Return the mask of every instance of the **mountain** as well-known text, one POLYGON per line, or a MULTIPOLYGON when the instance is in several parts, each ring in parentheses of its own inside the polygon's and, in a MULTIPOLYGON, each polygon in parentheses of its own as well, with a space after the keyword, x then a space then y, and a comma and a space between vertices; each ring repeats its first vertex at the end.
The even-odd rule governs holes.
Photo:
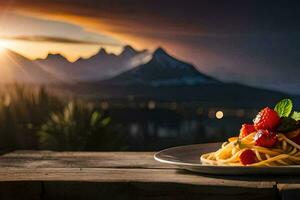
POLYGON ((53 83, 95 82, 110 78, 109 82, 115 84, 130 84, 141 83, 156 86, 183 85, 190 85, 218 83, 219 81, 197 71, 193 65, 184 62, 172 57, 161 48, 158 48, 152 55, 147 51, 138 51, 130 46, 125 46, 119 55, 111 54, 107 53, 105 49, 101 49, 94 55, 89 58, 81 58, 74 62, 69 62, 66 58, 59 54, 50 54, 44 59, 30 60, 10 50, 6 50, 0 64, 8 67, 3 67, 3 70, 1 82, 11 82, 15 81, 20 82, 40 83, 44 84, 53 83), (6 76, 8 74, 12 75, 6 76))
POLYGON ((16 82, 23 83, 37 83, 52 82, 56 82, 60 80, 50 72, 48 69, 38 65, 38 64, 18 54, 13 51, 6 49, 5 51, 1 52, 0 67, 0 83, 12 83, 16 82))
POLYGON ((0 83, 9 83, 13 82, 42 84, 57 83, 74 83, 82 81, 97 81, 110 78, 143 63, 147 62, 152 55, 147 51, 137 51, 130 46, 125 46, 122 52, 118 55, 107 53, 106 50, 101 48, 97 53, 89 58, 81 58, 74 62, 69 62, 66 58, 59 54, 50 54, 44 59, 31 60, 11 50, 7 49, 1 53, 0 66, 0 83))
POLYGON ((163 48, 158 48, 153 54, 152 59, 146 63, 134 68, 119 75, 109 80, 105 81, 105 83, 116 84, 143 84, 155 86, 165 86, 186 85, 213 84, 220 83, 219 81, 200 72, 192 65, 179 60, 170 56, 163 48))
MULTIPOLYGON (((98 53, 91 57, 86 59, 80 59, 73 63, 69 62, 66 58, 58 54, 49 54, 46 59, 30 60, 12 51, 8 50, 1 53, 0 66, 0 83, 8 83, 13 82, 41 84, 50 83, 76 83, 74 84, 55 84, 53 89, 58 90, 63 94, 70 92, 75 95, 94 98, 106 98, 124 100, 131 96, 137 99, 145 100, 150 99, 162 101, 200 102, 204 105, 216 106, 220 105, 224 105, 239 107, 256 107, 266 105, 270 105, 283 98, 292 96, 286 94, 274 91, 256 88, 234 83, 225 83, 217 80, 198 71, 193 65, 184 62, 172 57, 163 49, 159 48, 152 54, 146 51, 137 51, 126 45, 120 55, 108 54, 104 49, 100 49, 98 53)), ((299 96, 295 102, 300 103, 299 96)))
POLYGON ((88 81, 96 81, 112 77, 136 66, 147 61, 147 57, 149 57, 149 52, 145 51, 138 51, 134 50, 131 46, 125 46, 123 50, 119 55, 111 54, 107 53, 106 50, 101 48, 95 55, 89 58, 85 59, 81 58, 76 61, 72 63, 68 61, 60 55, 50 55, 45 59, 40 59, 35 61, 40 65, 50 69, 55 74, 60 77, 62 77, 69 82, 88 81))
POLYGON ((158 48, 153 54, 151 59, 147 62, 107 80, 101 81, 81 83, 67 89, 78 95, 96 99, 102 98, 114 100, 123 102, 128 100, 128 97, 134 97, 135 101, 155 100, 161 102, 201 102, 201 106, 227 106, 239 108, 242 107, 249 107, 258 108, 267 105, 272 105, 283 98, 292 97, 283 93, 269 90, 252 87, 236 83, 225 83, 213 78, 198 71, 193 65, 179 60, 171 56, 162 48, 158 48))

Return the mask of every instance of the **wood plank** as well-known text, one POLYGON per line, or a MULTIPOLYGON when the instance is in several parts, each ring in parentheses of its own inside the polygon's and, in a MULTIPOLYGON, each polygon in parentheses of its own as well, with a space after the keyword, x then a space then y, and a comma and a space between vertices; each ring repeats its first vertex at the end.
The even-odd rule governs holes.
POLYGON ((274 190, 270 188, 262 188, 258 190, 257 188, 222 187, 214 186, 205 186, 184 184, 172 183, 144 183, 138 182, 118 183, 98 183, 76 182, 45 182, 45 199, 72 199, 70 200, 79 199, 85 200, 88 199, 102 199, 133 200, 137 199, 160 200, 197 200, 201 199, 210 200, 241 200, 239 199, 248 200, 258 200, 256 199, 267 200, 278 199, 274 190), (81 192, 85 190, 85 194, 81 192))
POLYGON ((32 199, 103 199, 103 197, 114 199, 199 199, 258 199, 278 199, 278 194, 275 181, 269 180, 262 181, 261 179, 250 178, 240 179, 237 177, 208 176, 190 173, 186 171, 178 169, 174 166, 165 165, 155 161, 153 158, 153 152, 65 152, 35 151, 19 151, 6 154, 0 157, 0 191, 7 197, 12 196, 8 199, 17 199, 14 194, 22 198, 24 191, 20 190, 20 184, 28 184, 27 188, 34 188, 32 192, 32 199), (11 186, 6 191, 5 186, 6 183, 11 186), (17 195, 11 191, 18 191, 17 195))
POLYGON ((26 181, 22 182, 1 182, 0 180, 0 199, 3 200, 16 200, 21 199, 40 200, 41 198, 42 190, 41 183, 39 182, 30 182, 26 181))
POLYGON ((192 200, 196 199, 215 200, 223 199, 221 200, 255 200, 259 199, 263 200, 268 199, 278 199, 274 190, 270 188, 250 188, 228 187, 203 186, 195 185, 172 183, 159 183, 123 182, 101 182, 55 181, 45 182, 27 181, 25 182, 0 182, 0 198, 12 200, 18 199, 47 200, 53 199, 54 200, 78 200, 99 199, 122 200, 148 199, 149 200, 182 200, 187 199, 192 200))
MULTIPOLYGON (((29 183, 39 182, 43 182, 43 199, 101 199, 101 196, 112 199, 207 199, 245 199, 277 199, 277 192, 275 187, 276 182, 252 181, 230 180, 221 178, 214 178, 185 173, 179 170, 171 169, 122 169, 100 168, 33 168, 29 169, 11 168, 0 168, 0 178, 1 182, 16 183, 25 181, 29 183)), ((38 187, 34 195, 40 191, 38 187)))
POLYGON ((75 181, 102 182, 153 182, 151 183, 160 182, 179 183, 188 184, 214 186, 229 186, 251 188, 272 188, 276 182, 255 180, 251 181, 232 180, 219 178, 215 178, 188 173, 183 173, 182 171, 174 169, 123 169, 101 168, 28 168, 24 169, 18 168, 0 168, 0 180, 3 181, 75 181))
MULTIPOLYGON (((289 200, 296 199, 300 199, 300 187, 299 178, 298 181, 294 183, 278 183, 277 186, 278 190, 282 200, 289 200)), ((287 181, 290 182, 292 181, 287 181)))
POLYGON ((42 151, 16 151, 4 155, 0 157, 0 167, 8 167, 31 168, 97 168, 101 167, 110 168, 149 168, 153 169, 158 168, 176 168, 176 166, 169 165, 157 162, 153 158, 154 152, 64 152, 42 151))

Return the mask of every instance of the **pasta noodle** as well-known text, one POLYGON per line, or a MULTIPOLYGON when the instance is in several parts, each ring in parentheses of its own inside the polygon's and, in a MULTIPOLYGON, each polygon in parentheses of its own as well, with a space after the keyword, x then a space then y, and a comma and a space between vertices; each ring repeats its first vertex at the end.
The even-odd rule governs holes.
POLYGON ((296 111, 293 111, 293 104, 291 99, 283 99, 277 103, 274 109, 267 107, 263 108, 256 116, 253 121, 253 124, 243 124, 240 130, 239 137, 228 138, 228 142, 224 142, 216 152, 212 152, 201 155, 200 159, 203 165, 241 166, 275 166, 300 165, 300 112, 296 111))
POLYGON ((272 166, 293 165, 300 164, 300 146, 286 137, 284 134, 280 133, 277 134, 278 141, 274 147, 270 148, 263 147, 255 145, 254 136, 257 132, 254 132, 241 139, 237 138, 223 143, 220 149, 215 152, 208 153, 201 155, 200 159, 203 165, 211 165, 234 166, 240 166, 244 165, 240 162, 239 157, 245 149, 250 149, 255 153, 257 162, 246 165, 249 166, 272 166))

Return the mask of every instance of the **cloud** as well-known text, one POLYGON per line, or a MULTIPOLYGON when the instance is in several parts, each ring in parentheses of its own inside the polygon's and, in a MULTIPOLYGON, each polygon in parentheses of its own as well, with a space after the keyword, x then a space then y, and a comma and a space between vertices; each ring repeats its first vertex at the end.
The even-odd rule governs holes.
POLYGON ((40 36, 36 35, 34 36, 4 36, 0 37, 0 39, 9 40, 25 41, 32 42, 51 42, 69 44, 76 44, 95 45, 114 46, 123 46, 122 44, 118 43, 112 43, 100 41, 95 41, 81 40, 66 38, 62 37, 46 36, 40 36))
POLYGON ((276 80, 282 81, 287 80, 294 83, 299 82, 298 76, 299 72, 299 58, 300 8, 300 1, 238 0, 165 0, 161 1, 145 0, 42 0, 16 0, 12 1, 0 0, 0 10, 11 10, 39 18, 58 20, 78 25, 91 32, 105 33, 139 48, 146 48, 158 46, 162 46, 174 55, 194 63, 203 71, 212 75, 220 74, 219 78, 226 80, 231 78, 231 71, 237 74, 235 81, 241 81, 261 85, 257 80, 265 80, 269 82, 276 80))
MULTIPOLYGON (((39 15, 52 15, 52 17, 72 16, 76 19, 91 19, 93 24, 96 25, 95 21, 112 31, 119 32, 132 32, 141 33, 145 31, 156 33, 166 32, 179 33, 210 33, 242 33, 262 31, 281 31, 293 29, 299 30, 297 14, 299 11, 299 3, 295 2, 249 0, 240 1, 238 0, 208 0, 166 0, 157 2, 152 0, 73 0, 13 0, 15 1, 0 0, 1 5, 5 5, 13 9, 39 13, 39 15)), ((76 24, 76 20, 72 21, 76 24)))
POLYGON ((157 2, 152 0, 63 0, 16 0, 12 1, 0 0, 0 4, 4 8, 8 7, 13 10, 31 15, 35 15, 41 18, 60 20, 79 25, 90 31, 108 34, 122 40, 130 43, 141 48, 146 48, 142 45, 158 46, 166 42, 165 38, 177 38, 178 36, 191 37, 221 36, 225 35, 268 34, 287 32, 300 32, 299 19, 299 3, 295 2, 281 2, 253 0, 232 0, 228 2, 228 0, 166 0, 157 2))

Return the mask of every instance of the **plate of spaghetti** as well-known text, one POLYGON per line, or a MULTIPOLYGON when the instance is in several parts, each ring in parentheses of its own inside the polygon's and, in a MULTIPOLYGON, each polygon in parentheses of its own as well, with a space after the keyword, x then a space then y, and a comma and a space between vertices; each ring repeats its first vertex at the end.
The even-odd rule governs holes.
POLYGON ((200 144, 176 147, 163 150, 155 154, 154 158, 158 161, 165 163, 176 165, 182 168, 193 171, 211 174, 232 174, 236 175, 247 174, 300 174, 300 113, 294 110, 292 101, 289 99, 283 99, 273 108, 266 107, 261 110, 254 119, 252 123, 246 123, 242 125, 238 136, 228 138, 226 142, 217 143, 200 144))

